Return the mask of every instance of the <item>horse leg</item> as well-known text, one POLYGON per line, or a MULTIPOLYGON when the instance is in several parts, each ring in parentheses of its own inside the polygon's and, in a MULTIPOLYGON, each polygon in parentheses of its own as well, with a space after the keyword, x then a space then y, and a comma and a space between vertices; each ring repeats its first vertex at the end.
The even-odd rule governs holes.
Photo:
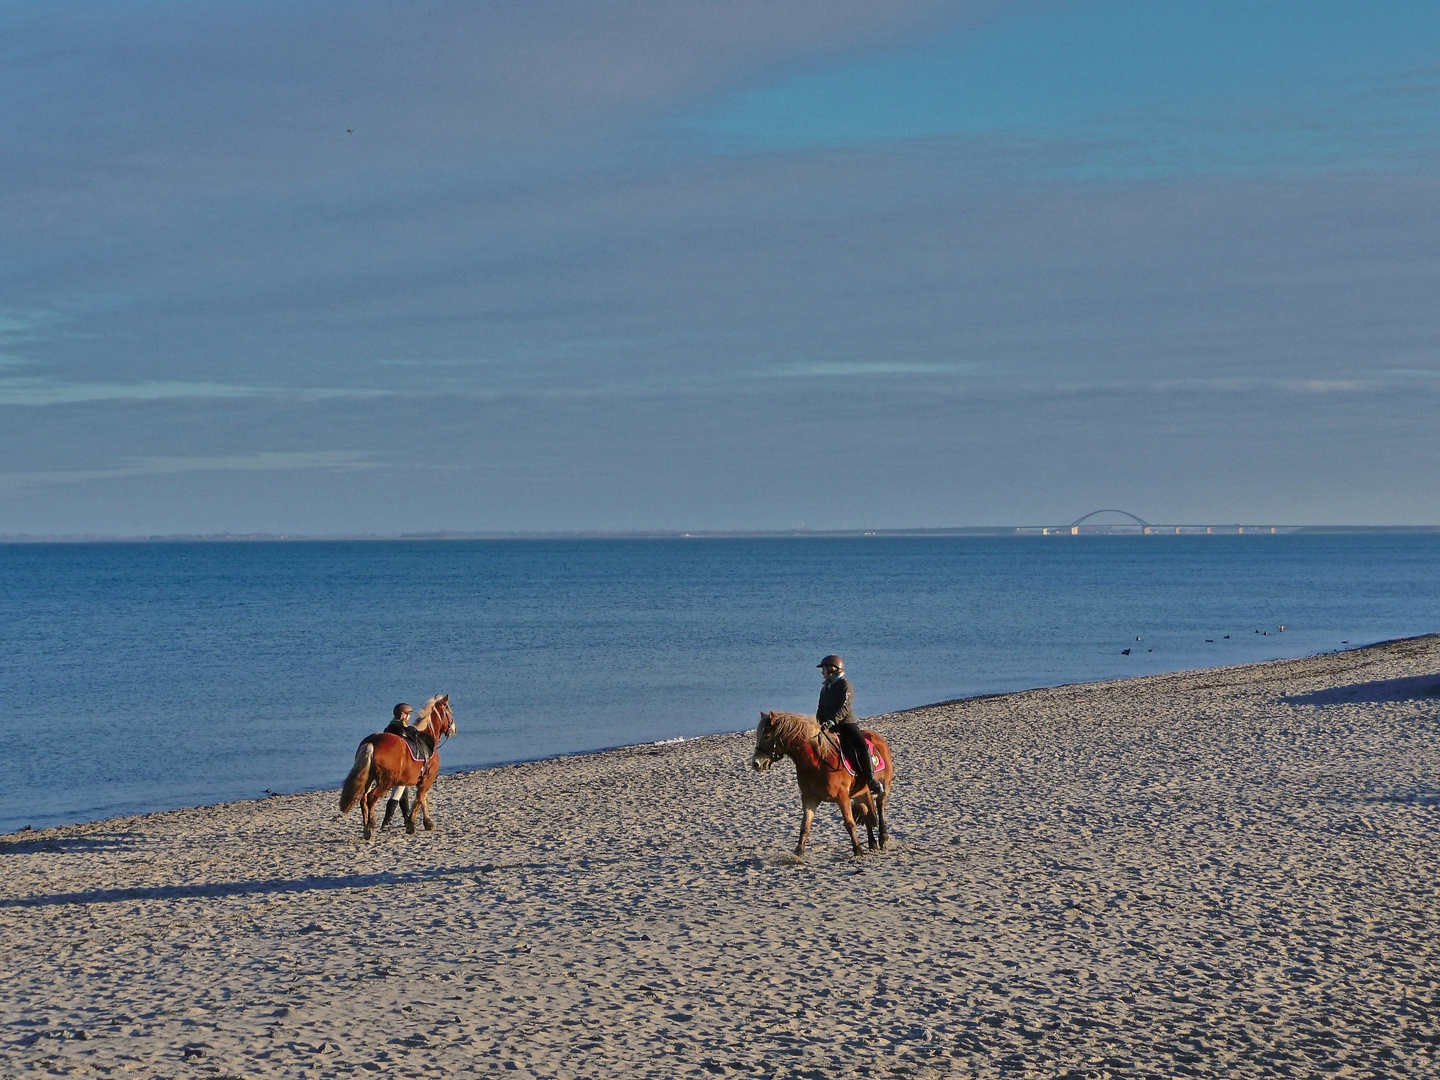
POLYGON ((804 848, 808 839, 816 808, 818 803, 805 798, 802 802, 802 823, 798 842, 794 852, 797 857, 803 857, 804 848))
POLYGON ((888 832, 885 821, 884 812, 884 804, 888 799, 890 791, 890 785, 886 783, 884 793, 879 796, 875 803, 875 813, 878 823, 880 850, 885 850, 888 840, 888 832))
POLYGON ((850 800, 847 796, 841 800, 839 804, 845 826, 852 842, 853 855, 858 857, 862 853, 850 800))
MULTIPOLYGON (((412 822, 415 815, 419 815, 426 831, 433 831, 435 827, 434 823, 429 814, 429 794, 434 782, 435 774, 433 773, 421 779, 416 788, 416 797, 412 809, 412 822)), ((414 831, 413 824, 410 831, 414 831)))
POLYGON ((868 847, 873 851, 876 847, 876 842, 874 830, 875 819, 870 800, 862 793, 858 795, 852 793, 850 801, 851 810, 857 825, 864 824, 867 830, 868 847))
POLYGON ((369 841, 373 839, 375 831, 374 822, 374 806, 377 799, 382 792, 378 785, 368 785, 361 798, 360 803, 362 813, 363 831, 363 839, 369 841))
POLYGON ((875 795, 868 790, 859 802, 864 812, 864 822, 867 832, 867 848, 873 851, 878 849, 876 830, 878 816, 876 799, 875 795))

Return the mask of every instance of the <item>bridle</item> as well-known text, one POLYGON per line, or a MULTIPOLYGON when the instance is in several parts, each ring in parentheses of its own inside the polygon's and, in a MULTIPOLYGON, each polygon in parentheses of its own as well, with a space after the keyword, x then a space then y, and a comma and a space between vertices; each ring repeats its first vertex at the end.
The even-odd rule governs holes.
MULTIPOLYGON (((767 721, 767 727, 762 730, 769 740, 768 748, 764 751, 767 761, 767 766, 772 766, 786 757, 787 751, 779 744, 773 721, 767 721)), ((756 757, 760 757, 760 752, 757 747, 756 757)))

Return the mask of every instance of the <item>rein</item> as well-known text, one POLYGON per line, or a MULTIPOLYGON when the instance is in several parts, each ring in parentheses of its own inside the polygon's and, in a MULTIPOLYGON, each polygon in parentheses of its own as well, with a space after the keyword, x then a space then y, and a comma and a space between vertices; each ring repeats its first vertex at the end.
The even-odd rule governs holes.
POLYGON ((817 751, 822 760, 829 769, 836 770, 843 769, 843 754, 839 742, 839 737, 832 732, 821 729, 814 737, 817 751), (834 752, 837 761, 832 765, 826 752, 834 752))
MULTIPOLYGON (((804 738, 799 745, 813 745, 823 765, 832 770, 843 769, 843 760, 840 753, 838 737, 822 729, 811 736, 804 738), (832 752, 836 755, 836 764, 832 764, 827 757, 827 751, 832 752)), ((766 752, 771 766, 790 755, 793 751, 785 745, 776 732, 772 731, 766 752)))

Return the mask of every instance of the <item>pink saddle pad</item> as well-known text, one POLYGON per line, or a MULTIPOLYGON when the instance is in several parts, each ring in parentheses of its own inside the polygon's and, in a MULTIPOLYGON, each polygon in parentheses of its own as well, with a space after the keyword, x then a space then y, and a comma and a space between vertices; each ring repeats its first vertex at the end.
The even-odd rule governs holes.
MULTIPOLYGON (((866 736, 865 740, 872 764, 872 773, 878 778, 884 767, 883 760, 870 737, 866 736)), ((851 760, 842 753, 842 761, 847 772, 852 776, 856 774, 851 760)))

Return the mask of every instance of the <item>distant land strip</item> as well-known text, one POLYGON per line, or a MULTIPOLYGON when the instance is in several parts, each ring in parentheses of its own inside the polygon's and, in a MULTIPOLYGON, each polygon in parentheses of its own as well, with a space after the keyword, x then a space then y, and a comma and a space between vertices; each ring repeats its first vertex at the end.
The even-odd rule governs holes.
POLYGON ((625 539, 724 539, 890 537, 977 537, 1091 535, 1131 536, 1148 535, 1440 534, 1440 525, 1256 525, 1232 523, 1209 525, 1134 524, 987 526, 813 530, 683 530, 463 531, 310 534, 253 532, 237 533, 122 535, 90 534, 0 534, 0 544, 91 543, 305 542, 625 539))

